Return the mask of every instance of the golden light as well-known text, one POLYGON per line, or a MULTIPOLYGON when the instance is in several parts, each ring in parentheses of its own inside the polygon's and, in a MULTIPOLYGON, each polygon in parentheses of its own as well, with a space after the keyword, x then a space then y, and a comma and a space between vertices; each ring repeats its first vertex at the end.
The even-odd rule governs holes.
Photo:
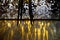
POLYGON ((7 24, 10 29, 11 27, 11 23, 9 21, 8 24, 7 24))
MULTIPOLYGON (((0 28, 0 33, 3 30, 3 33, 5 33, 6 32, 8 34, 4 35, 4 40, 13 40, 14 39, 14 35, 17 36, 16 38, 19 37, 19 39, 21 39, 21 40, 49 40, 49 37, 51 33, 52 36, 51 37, 54 37, 54 29, 50 27, 50 26, 52 22, 51 21, 34 21, 34 22, 32 22, 33 24, 31 24, 31 22, 29 20, 26 20, 26 21, 19 21, 18 25, 19 24, 19 26, 15 26, 13 27, 13 25, 12 24, 16 24, 16 21, 7 21, 5 20, 4 24, 5 23, 5 26, 4 27, 0 28), (17 29, 19 29, 17 30, 17 29), (17 33, 17 32, 19 32, 17 33), (17 31, 17 32, 16 32, 17 31), (15 35, 16 34, 16 35, 15 35), (18 35, 18 36, 17 36, 18 35)), ((3 24, 2 24, 3 25, 3 24)))
MULTIPOLYGON (((35 21, 33 24, 34 26, 31 25, 31 22, 27 20, 27 21, 24 21, 24 24, 27 24, 28 25, 27 28, 28 28, 28 33, 26 35, 27 40, 29 40, 29 36, 28 35, 31 35, 31 36, 34 35, 34 37, 32 39, 36 40, 38 35, 38 40, 41 40, 41 38, 43 38, 43 40, 48 40, 48 35, 50 35, 48 34, 48 30, 46 28, 48 28, 50 25, 51 22, 45 22, 45 21, 35 21), (35 26, 36 23, 38 23, 38 25, 37 26, 35 26), (33 30, 31 30, 31 26, 33 30), (32 33, 32 31, 34 30, 34 32, 32 33), (38 25, 41 27, 38 27, 38 25), (35 23, 35 24, 34 23, 35 23), (37 28, 36 27, 37 27, 37 28), (41 36, 42 35, 42 36, 41 36)), ((22 27, 25 28, 25 26, 24 27, 23 26, 20 26, 22 27)), ((26 32, 24 31, 24 32, 22 32, 25 35, 24 32, 26 32)), ((23 31, 24 29, 22 30, 23 31)), ((23 38, 25 38, 23 37, 23 38)), ((53 31, 52 31, 53 32, 53 31)), ((31 38, 31 37, 30 38, 31 38)))

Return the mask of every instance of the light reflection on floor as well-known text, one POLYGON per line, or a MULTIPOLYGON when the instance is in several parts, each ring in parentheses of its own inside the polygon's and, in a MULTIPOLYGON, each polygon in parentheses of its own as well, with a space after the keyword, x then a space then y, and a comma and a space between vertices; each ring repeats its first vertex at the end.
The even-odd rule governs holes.
POLYGON ((2 21, 1 19, 0 24, 0 39, 3 40, 51 40, 49 39, 53 40, 54 38, 55 33, 56 34, 54 31, 54 29, 57 30, 49 25, 53 24, 52 23, 52 21, 33 21, 31 25, 31 22, 29 20, 21 21, 20 20, 17 27, 17 21, 15 20, 12 21, 8 20, 4 20, 2 21))

